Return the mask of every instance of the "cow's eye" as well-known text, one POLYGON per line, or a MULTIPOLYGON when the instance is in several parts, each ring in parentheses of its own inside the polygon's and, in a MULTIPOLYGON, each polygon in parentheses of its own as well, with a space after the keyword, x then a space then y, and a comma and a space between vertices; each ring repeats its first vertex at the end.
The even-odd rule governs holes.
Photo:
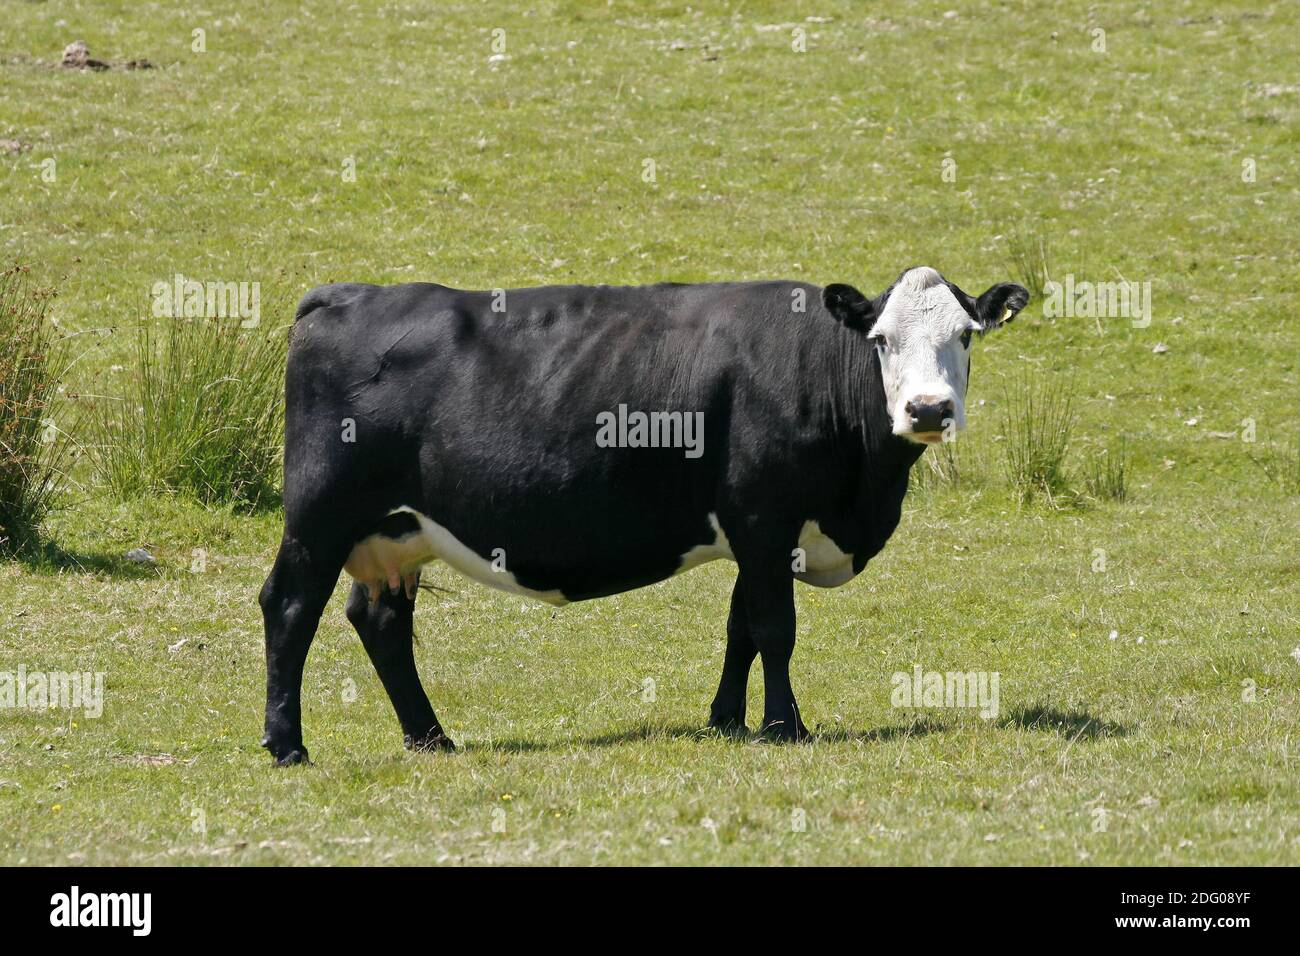
POLYGON ((883 335, 877 335, 869 338, 870 343, 883 355, 888 352, 888 345, 883 335))
POLYGON ((968 329, 961 334, 961 343, 964 348, 969 348, 972 336, 972 330, 968 329))

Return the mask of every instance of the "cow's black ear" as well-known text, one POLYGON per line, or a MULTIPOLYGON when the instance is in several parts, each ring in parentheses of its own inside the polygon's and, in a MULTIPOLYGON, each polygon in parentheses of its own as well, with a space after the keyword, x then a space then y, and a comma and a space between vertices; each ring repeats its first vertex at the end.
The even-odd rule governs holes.
POLYGON ((975 301, 975 310, 976 320, 986 332, 1009 322, 1025 307, 1029 300, 1029 292, 1021 286, 1011 283, 1001 283, 988 289, 975 301))
POLYGON ((823 304, 833 316, 847 327, 864 330, 868 329, 874 322, 874 310, 872 301, 855 288, 846 284, 837 283, 826 286, 822 293, 823 304))

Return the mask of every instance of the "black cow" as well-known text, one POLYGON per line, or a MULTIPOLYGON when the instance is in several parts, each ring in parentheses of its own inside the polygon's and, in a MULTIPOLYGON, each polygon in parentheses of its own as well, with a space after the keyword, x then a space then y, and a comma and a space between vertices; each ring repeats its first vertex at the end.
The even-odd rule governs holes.
POLYGON ((307 293, 298 308, 287 361, 284 540, 262 592, 268 674, 265 745, 280 765, 305 761, 299 698, 304 665, 322 610, 344 568, 355 580, 346 610, 392 701, 410 749, 453 749, 421 686, 413 656, 413 614, 420 566, 438 558, 481 582, 557 604, 609 595, 661 581, 705 561, 727 557, 739 565, 728 617, 725 661, 709 724, 728 732, 744 728, 748 674, 756 654, 762 657, 765 688, 764 735, 792 740, 806 735, 787 671, 795 640, 794 580, 831 588, 852 579, 882 547, 898 523, 910 469, 925 447, 962 427, 971 338, 1011 319, 1029 299, 1023 287, 1000 283, 974 300, 930 268, 907 269, 886 292, 871 300, 847 285, 818 286, 786 281, 628 287, 563 286, 475 292, 428 284, 323 286, 307 293))

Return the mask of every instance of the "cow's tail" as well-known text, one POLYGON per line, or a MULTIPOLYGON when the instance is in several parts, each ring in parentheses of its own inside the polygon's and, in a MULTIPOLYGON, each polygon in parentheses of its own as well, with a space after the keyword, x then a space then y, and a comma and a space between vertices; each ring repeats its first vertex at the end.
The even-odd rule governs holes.
POLYGON ((334 300, 332 293, 335 287, 327 285, 313 288, 304 295, 298 304, 294 319, 295 324, 306 315, 318 308, 324 307, 332 304, 334 300))

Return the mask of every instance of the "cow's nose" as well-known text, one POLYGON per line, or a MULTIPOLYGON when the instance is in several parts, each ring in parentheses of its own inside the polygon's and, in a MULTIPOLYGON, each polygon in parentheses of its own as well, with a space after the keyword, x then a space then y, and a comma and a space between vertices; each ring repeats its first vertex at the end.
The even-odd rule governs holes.
POLYGON ((935 401, 925 396, 905 403, 905 410, 910 417, 913 431, 919 433, 943 431, 946 421, 954 417, 955 405, 952 400, 935 401))

